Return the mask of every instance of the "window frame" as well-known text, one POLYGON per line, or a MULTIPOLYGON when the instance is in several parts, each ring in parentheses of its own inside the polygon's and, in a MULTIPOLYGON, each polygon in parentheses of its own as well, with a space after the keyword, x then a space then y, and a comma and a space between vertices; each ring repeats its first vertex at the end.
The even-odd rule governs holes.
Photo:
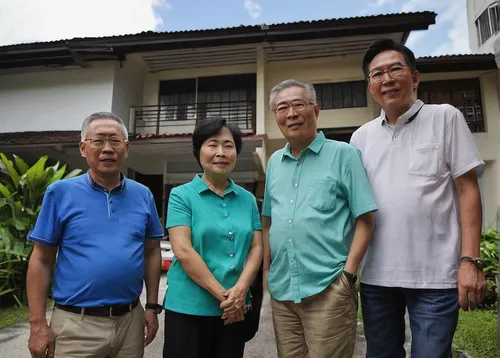
POLYGON ((368 101, 367 84, 365 80, 356 80, 352 81, 332 82, 321 82, 312 84, 316 91, 317 103, 321 110, 336 110, 341 109, 364 108, 368 106, 368 101), (331 95, 330 102, 327 106, 324 97, 323 92, 327 92, 327 95, 331 95), (362 97, 357 99, 358 103, 355 100, 353 92, 362 89, 359 93, 356 93, 362 97), (338 105, 339 101, 337 97, 340 92, 340 98, 341 106, 338 105), (349 105, 349 99, 351 103, 349 105))
POLYGON ((500 1, 495 1, 488 6, 475 20, 476 29, 479 46, 481 46, 492 37, 500 32, 500 1), (497 23, 494 22, 496 13, 497 23), (487 32, 485 37, 483 32, 487 32))
MULTIPOLYGON (((481 88, 481 84, 479 78, 464 78, 462 79, 440 80, 420 82, 417 92, 417 97, 427 104, 440 104, 445 103, 453 105, 453 91, 459 91, 463 92, 462 97, 462 107, 454 106, 461 111, 472 133, 487 133, 484 107, 481 88), (465 91, 477 91, 477 102, 476 104, 472 98, 473 103, 472 107, 477 107, 481 108, 479 112, 481 119, 467 120, 468 116, 464 112, 467 108, 464 101, 465 99, 465 91), (430 98, 430 92, 435 92, 448 93, 451 101, 449 102, 432 101, 430 98), (428 97, 429 99, 425 98, 424 92, 428 97)), ((477 117, 476 108, 474 108, 475 115, 477 117)))

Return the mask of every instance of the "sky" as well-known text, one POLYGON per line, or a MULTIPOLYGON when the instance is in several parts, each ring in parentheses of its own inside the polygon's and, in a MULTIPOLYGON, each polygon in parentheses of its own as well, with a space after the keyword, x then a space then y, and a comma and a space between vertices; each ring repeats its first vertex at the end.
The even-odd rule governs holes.
POLYGON ((433 11, 438 14, 435 25, 430 26, 429 30, 413 32, 406 43, 418 57, 470 53, 465 0, 213 0, 15 0, 0 0, 0 46, 4 45, 85 37, 131 34, 147 31, 174 31, 221 28, 244 25, 269 24, 374 15, 393 13, 423 11, 433 11))

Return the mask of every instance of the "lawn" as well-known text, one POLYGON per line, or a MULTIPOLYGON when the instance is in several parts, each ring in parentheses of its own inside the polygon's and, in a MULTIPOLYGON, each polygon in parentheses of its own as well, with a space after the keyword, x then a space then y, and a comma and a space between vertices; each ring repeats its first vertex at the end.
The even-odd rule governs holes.
POLYGON ((470 312, 465 312, 460 309, 459 323, 454 338, 454 345, 461 351, 466 351, 474 358, 491 358, 499 356, 497 345, 497 333, 498 331, 497 310, 478 310, 470 312))
MULTIPOLYGON (((29 320, 29 312, 27 306, 14 306, 12 307, 4 308, 0 308, 0 329, 11 325, 20 322, 29 320)), ((47 307, 52 306, 53 301, 49 300, 47 307)))
POLYGON ((27 306, 14 306, 12 307, 4 308, 0 308, 0 328, 6 327, 19 322, 28 320, 29 314, 27 306))

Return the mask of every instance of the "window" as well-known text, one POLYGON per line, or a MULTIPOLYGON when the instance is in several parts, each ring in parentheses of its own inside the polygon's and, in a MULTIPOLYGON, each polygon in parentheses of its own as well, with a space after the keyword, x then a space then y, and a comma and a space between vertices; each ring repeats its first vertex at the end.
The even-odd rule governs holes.
POLYGON ((222 116, 240 125, 241 129, 250 129, 254 127, 255 117, 256 74, 240 74, 238 75, 229 75, 176 80, 166 80, 160 82, 159 101, 161 107, 159 115, 160 121, 200 120, 213 116, 222 116))
POLYGON ((352 82, 322 83, 313 85, 316 91, 317 97, 317 102, 321 109, 340 109, 344 108, 367 107, 367 97, 365 81, 354 81, 352 82))
POLYGON ((481 100, 480 84, 478 79, 461 79, 459 80, 453 80, 424 82, 420 83, 418 90, 418 96, 424 103, 431 104, 440 104, 447 103, 452 105, 459 109, 463 114, 472 132, 485 132, 485 128, 481 100))
POLYGON ((478 37, 478 41, 480 45, 484 44, 490 37, 496 34, 500 31, 500 5, 497 1, 491 5, 480 15, 476 21, 476 26, 478 37))

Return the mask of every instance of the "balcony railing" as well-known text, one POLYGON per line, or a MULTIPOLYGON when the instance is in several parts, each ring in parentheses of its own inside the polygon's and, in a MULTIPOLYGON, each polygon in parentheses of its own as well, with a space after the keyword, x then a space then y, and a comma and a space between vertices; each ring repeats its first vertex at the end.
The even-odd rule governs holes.
POLYGON ((191 133, 197 121, 202 120, 206 118, 218 116, 222 117, 233 123, 237 124, 242 131, 248 133, 255 133, 255 119, 256 115, 255 106, 255 101, 231 101, 229 102, 191 103, 175 105, 155 105, 135 107, 131 107, 130 112, 132 128, 133 134, 148 133, 160 135, 167 132, 172 133, 191 133))

